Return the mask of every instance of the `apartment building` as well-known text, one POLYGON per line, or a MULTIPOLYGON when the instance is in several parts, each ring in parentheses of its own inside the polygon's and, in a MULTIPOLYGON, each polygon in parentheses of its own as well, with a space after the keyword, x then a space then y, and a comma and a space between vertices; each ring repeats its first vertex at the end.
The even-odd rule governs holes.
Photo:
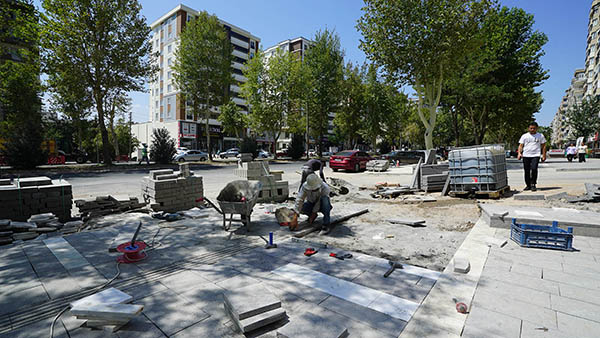
MULTIPOLYGON (((282 41, 275 45, 268 48, 264 51, 265 62, 274 55, 279 52, 282 51, 291 53, 297 56, 300 60, 304 61, 305 54, 310 49, 314 42, 303 37, 296 37, 298 38, 289 39, 282 41)), ((284 131, 277 143, 276 148, 278 150, 287 148, 291 142, 292 134, 286 131, 284 131)), ((333 120, 335 116, 335 113, 329 113, 328 134, 324 136, 324 143, 328 143, 329 135, 333 135, 333 120)), ((311 138, 311 143, 314 142, 311 138)))
MULTIPOLYGON (((160 53, 156 61, 159 68, 159 73, 155 80, 149 84, 150 93, 149 102, 149 122, 133 125, 133 132, 140 142, 151 144, 152 129, 166 127, 177 142, 177 147, 186 147, 190 149, 201 149, 206 150, 206 136, 205 119, 201 117, 195 117, 190 109, 181 98, 180 92, 175 84, 172 67, 175 61, 175 52, 179 44, 179 37, 186 24, 198 16, 199 12, 184 5, 179 5, 151 24, 151 40, 153 53, 160 53)), ((241 28, 219 19, 232 44, 234 61, 231 69, 234 80, 234 84, 223 90, 228 90, 229 95, 243 112, 248 113, 248 107, 245 100, 240 97, 240 85, 248 80, 243 76, 242 70, 246 62, 255 55, 260 43, 260 39, 249 32, 241 28)), ((209 131, 211 138, 211 149, 215 150, 221 150, 234 146, 238 140, 231 135, 225 135, 217 118, 219 113, 215 108, 209 122, 209 131)))
POLYGON ((577 136, 573 134, 571 129, 568 124, 567 112, 582 102, 584 96, 585 88, 584 88, 587 81, 586 73, 586 69, 577 69, 574 74, 570 87, 566 90, 560 105, 551 125, 553 131, 552 138, 552 142, 559 147, 564 147, 567 142, 576 140, 577 136))
POLYGON ((593 0, 589 16, 588 31, 585 63, 586 75, 586 82, 584 86, 585 96, 592 96, 600 94, 599 82, 600 64, 599 60, 600 52, 600 36, 599 38, 600 30, 600 0, 593 0))

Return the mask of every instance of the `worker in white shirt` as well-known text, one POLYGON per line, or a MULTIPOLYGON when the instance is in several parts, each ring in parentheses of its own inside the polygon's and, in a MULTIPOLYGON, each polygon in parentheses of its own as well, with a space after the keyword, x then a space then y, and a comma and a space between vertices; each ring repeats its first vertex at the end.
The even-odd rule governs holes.
POLYGON ((579 146, 577 150, 579 162, 586 162, 586 158, 585 157, 587 153, 587 150, 588 148, 586 144, 582 142, 580 146, 579 146))
POLYGON ((296 214, 293 223, 297 224, 297 219, 299 214, 309 215, 309 224, 311 224, 315 221, 318 212, 322 212, 323 216, 321 231, 321 235, 327 234, 331 231, 330 224, 330 212, 332 208, 329 195, 330 193, 330 187, 318 177, 315 173, 312 173, 307 176, 305 184, 303 183, 297 196, 294 210, 296 214))
POLYGON ((523 159, 524 169, 524 175, 526 186, 524 190, 536 191, 537 178, 538 174, 538 163, 539 165, 540 155, 543 163, 546 159, 546 140, 543 134, 537 133, 538 124, 535 122, 530 122, 528 129, 528 133, 523 134, 519 140, 518 159, 523 159))

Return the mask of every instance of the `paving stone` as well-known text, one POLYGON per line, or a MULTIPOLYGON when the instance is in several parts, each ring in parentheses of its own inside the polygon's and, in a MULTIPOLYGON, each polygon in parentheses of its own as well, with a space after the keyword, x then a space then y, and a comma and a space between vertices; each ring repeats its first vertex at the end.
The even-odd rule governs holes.
POLYGON ((199 274, 203 278, 209 281, 214 282, 219 282, 232 277, 236 276, 240 274, 240 272, 229 266, 221 264, 216 264, 214 265, 203 265, 191 268, 191 270, 199 274))
POLYGON ((41 284, 29 262, 9 266, 1 270, 0 271, 0 281, 2 281, 2 287, 0 287, 0 295, 11 293, 27 289, 41 285, 41 284))
POLYGON ((72 270, 75 271, 82 267, 91 265, 73 246, 62 237, 53 237, 43 241, 65 268, 70 271, 72 270))
POLYGON ((233 290, 229 290, 224 293, 224 300, 229 309, 236 319, 241 320, 257 315, 261 313, 281 307, 281 302, 265 287, 259 284, 255 284, 233 290))
POLYGON ((521 337, 526 338, 560 338, 569 337, 573 335, 563 332, 559 331, 556 329, 547 328, 542 326, 531 323, 527 321, 522 321, 521 330, 521 337))
POLYGON ((180 294, 184 298, 195 304, 200 308, 203 308, 208 306, 215 305, 219 308, 219 313, 222 314, 223 304, 223 294, 226 290, 213 283, 209 282, 200 283, 194 288, 186 291, 180 294))
POLYGON ((333 296, 328 298, 319 305, 330 310, 353 319, 361 322, 375 329, 379 330, 396 337, 400 334, 406 325, 406 322, 389 316, 385 314, 344 300, 333 296))
POLYGON ((277 330, 277 337, 284 338, 312 338, 316 337, 325 338, 341 338, 349 334, 345 323, 329 318, 323 318, 309 312, 306 312, 300 316, 290 319, 290 323, 277 330))
POLYGON ((131 321, 117 331, 118 338, 155 338, 166 337, 148 318, 142 315, 134 317, 131 321))
POLYGON ((358 284, 384 292, 388 294, 416 302, 420 303, 429 292, 430 288, 419 286, 416 284, 420 279, 420 277, 406 274, 396 274, 395 270, 388 278, 384 278, 383 275, 378 274, 368 271, 366 271, 351 282, 358 284))
POLYGON ((171 337, 181 338, 216 337, 227 338, 234 337, 241 337, 237 334, 228 326, 224 325, 220 321, 209 318, 193 325, 179 332, 171 337))
POLYGON ((417 283, 416 285, 424 288, 429 290, 435 286, 436 280, 428 278, 422 277, 417 283))
POLYGON ((71 282, 76 284, 83 289, 86 289, 99 286, 109 281, 97 270, 91 265, 79 267, 77 270, 70 270, 69 273, 72 279, 71 282))
MULTIPOLYGON (((326 293, 310 287, 304 285, 294 281, 289 280, 284 277, 274 274, 269 274, 262 279, 263 283, 266 283, 268 288, 269 286, 272 291, 274 289, 283 292, 288 292, 299 297, 304 300, 314 304, 318 304, 330 296, 330 295, 326 293)), ((277 294, 274 290, 273 292, 277 294)))
POLYGON ((569 315, 557 311, 558 330, 562 332, 567 332, 569 337, 588 338, 597 338, 600 331, 600 323, 569 315))
MULTIPOLYGON (((98 264, 94 264, 94 268, 106 279, 112 279, 117 273, 117 265, 115 261, 104 263, 98 264)), ((121 280, 130 278, 138 276, 142 271, 134 264, 119 264, 119 275, 116 280, 121 280)))
MULTIPOLYGON (((45 319, 36 321, 35 323, 6 333, 0 334, 0 338, 20 338, 43 337, 48 337, 52 318, 48 318, 50 319, 45 319)), ((69 338, 65 329, 62 323, 58 321, 54 328, 54 338, 69 338)))
POLYGON ((590 304, 590 303, 563 297, 554 295, 551 295, 551 299, 552 309, 563 313, 598 322, 600 322, 600 305, 590 304))
POLYGON ((576 278, 571 274, 561 272, 552 270, 544 271, 544 280, 547 280, 557 282, 564 284, 568 284, 590 289, 595 290, 600 290, 600 282, 596 279, 589 278, 578 276, 576 278))
MULTIPOLYGON (((539 267, 543 269, 550 269, 558 271, 562 271, 562 261, 553 260, 549 259, 549 256, 543 255, 539 256, 539 255, 532 254, 528 255, 527 253, 521 252, 521 250, 509 250, 501 251, 502 249, 491 248, 489 253, 489 257, 495 257, 503 259, 511 262, 523 264, 533 266, 539 267)), ((530 252, 536 249, 529 249, 530 252)))
POLYGON ((594 304, 600 306, 600 291, 596 290, 592 290, 585 288, 580 287, 567 284, 559 284, 560 292, 561 296, 582 301, 594 304))
POLYGON ((479 289, 475 294, 472 307, 479 307, 511 316, 519 318, 543 325, 549 328, 556 328, 556 321, 555 312, 549 309, 539 306, 512 299, 508 299, 501 295, 496 295, 479 289))
POLYGON ((463 332, 462 337, 468 337, 472 338, 479 337, 488 337, 493 338, 497 337, 516 338, 520 338, 521 320, 507 315, 475 306, 471 307, 471 308, 467 318, 463 332))
POLYGON ((453 257, 453 262, 454 272, 466 274, 470 271, 470 263, 468 259, 464 258, 455 257, 454 259, 453 257))
POLYGON ((531 277, 538 278, 542 278, 542 269, 538 267, 516 263, 514 263, 511 267, 510 273, 517 273, 530 276, 531 277))
POLYGON ((161 283, 157 281, 148 281, 148 282, 128 288, 121 289, 125 292, 133 297, 134 302, 142 298, 161 292, 168 291, 168 288, 161 283))
POLYGON ((168 290, 162 292, 156 293, 136 301, 136 304, 144 305, 143 313, 163 332, 168 336, 172 335, 209 317, 209 315, 184 298, 172 291, 168 290))
POLYGON ((272 324, 283 320, 287 320, 286 312, 283 308, 278 308, 263 312, 244 319, 238 320, 226 303, 223 304, 225 309, 233 320, 237 327, 238 332, 247 333, 263 328, 272 324))
POLYGON ((244 274, 238 275, 228 279, 215 283, 219 286, 227 290, 236 290, 247 286, 261 283, 262 282, 258 279, 253 278, 244 274))
POLYGON ((49 299, 48 295, 45 290, 43 286, 40 285, 38 286, 22 290, 1 295, 0 296, 0 304, 4 304, 0 308, 0 315, 12 313, 22 308, 28 307, 36 305, 43 303, 49 299))
POLYGON ((187 290, 195 288, 199 284, 207 282, 207 280, 201 277, 201 275, 193 271, 188 270, 184 270, 176 274, 171 275, 167 277, 160 279, 160 282, 170 289, 180 294, 187 290))
POLYGON ((51 256, 45 257, 34 256, 33 258, 30 258, 30 262, 34 269, 37 276, 41 278, 41 277, 45 277, 51 275, 62 272, 67 273, 67 271, 61 263, 52 255, 51 256))
POLYGON ((532 289, 554 294, 559 295, 558 287, 558 283, 550 280, 535 278, 525 275, 517 273, 513 273, 498 269, 485 266, 482 273, 482 277, 486 277, 505 282, 512 283, 515 281, 519 281, 519 284, 525 287, 532 289))
POLYGON ((519 195, 515 195, 514 198, 516 200, 544 200, 546 199, 545 195, 541 194, 517 194, 519 195))
POLYGON ((480 278, 477 288, 477 291, 482 290, 500 296, 521 301, 528 303, 538 305, 547 308, 551 308, 550 303, 550 294, 545 292, 540 291, 525 287, 516 279, 514 283, 510 283, 485 277, 480 278))

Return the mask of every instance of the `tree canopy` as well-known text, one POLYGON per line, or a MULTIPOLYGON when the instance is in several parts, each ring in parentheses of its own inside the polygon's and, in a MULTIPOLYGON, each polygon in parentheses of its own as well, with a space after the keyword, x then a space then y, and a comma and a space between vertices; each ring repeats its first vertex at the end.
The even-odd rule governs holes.
POLYGON ((600 129, 600 96, 594 96, 585 99, 567 112, 566 116, 567 118, 567 123, 572 129, 574 137, 587 137, 591 136, 600 129))

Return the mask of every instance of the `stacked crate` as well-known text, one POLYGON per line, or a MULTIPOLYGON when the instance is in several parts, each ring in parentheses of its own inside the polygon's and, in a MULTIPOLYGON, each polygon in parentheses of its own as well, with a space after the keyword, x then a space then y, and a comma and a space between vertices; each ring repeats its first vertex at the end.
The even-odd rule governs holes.
POLYGON ((63 222, 67 221, 71 218, 72 198, 72 187, 66 180, 52 180, 47 177, 32 177, 17 179, 4 179, 0 180, 0 219, 4 218, 19 221, 25 221, 31 216, 37 214, 52 213, 63 222))
POLYGON ((420 166, 420 171, 421 189, 427 192, 438 192, 442 191, 448 176, 449 164, 425 164, 420 166))
POLYGON ((194 176, 194 173, 189 170, 189 164, 180 164, 180 171, 174 171, 170 169, 150 171, 148 176, 142 178, 142 194, 145 200, 149 202, 152 209, 156 211, 174 212, 193 208, 202 205, 203 193, 203 180, 201 176, 194 176))
POLYGON ((268 162, 264 161, 254 161, 252 162, 239 162, 237 167, 234 171, 234 175, 252 181, 260 181, 262 184, 262 189, 259 195, 258 202, 284 202, 289 197, 289 186, 287 181, 283 181, 282 178, 283 171, 270 171, 268 162))

